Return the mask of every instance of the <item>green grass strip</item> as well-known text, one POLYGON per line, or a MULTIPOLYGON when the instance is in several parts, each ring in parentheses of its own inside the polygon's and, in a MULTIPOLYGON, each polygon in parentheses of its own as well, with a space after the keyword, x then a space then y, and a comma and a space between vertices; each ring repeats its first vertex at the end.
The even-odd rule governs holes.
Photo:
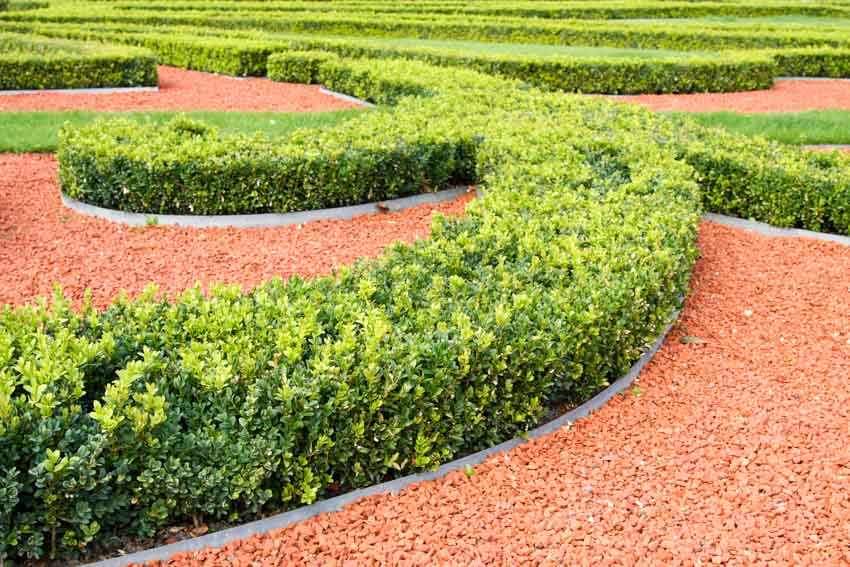
POLYGON ((757 113, 747 114, 731 112, 687 113, 673 113, 677 114, 685 114, 704 126, 725 128, 733 132, 751 136, 760 136, 783 143, 796 145, 819 144, 850 144, 850 110, 815 110, 795 113, 757 113))
MULTIPOLYGON (((124 116, 140 122, 145 121, 164 123, 180 113, 167 111, 148 111, 124 113, 111 113, 88 111, 35 111, 31 112, 0 112, 0 152, 55 152, 57 145, 57 133, 66 121, 78 126, 89 124, 100 117, 106 118, 124 116)), ((356 115, 361 110, 346 110, 342 111, 298 113, 260 112, 221 112, 199 111, 185 113, 190 117, 217 127, 224 131, 250 134, 261 132, 272 138, 279 139, 300 128, 322 128, 336 125, 356 115)))

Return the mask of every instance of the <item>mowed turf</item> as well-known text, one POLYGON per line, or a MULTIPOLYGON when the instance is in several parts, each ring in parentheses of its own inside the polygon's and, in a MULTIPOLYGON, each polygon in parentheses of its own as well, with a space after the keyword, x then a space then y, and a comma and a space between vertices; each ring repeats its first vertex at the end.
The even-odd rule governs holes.
POLYGON ((816 110, 791 113, 758 113, 748 114, 732 112, 686 113, 686 115, 705 126, 722 127, 732 131, 750 136, 761 136, 784 143, 797 145, 820 144, 850 144, 850 110, 816 110))
MULTIPOLYGON (((55 152, 57 147, 57 137, 60 127, 67 122, 77 126, 88 124, 99 118, 123 116, 139 121, 166 122, 181 112, 152 111, 117 113, 86 111, 35 111, 31 112, 0 112, 0 152, 55 152)), ((219 128, 225 132, 239 132, 247 134, 262 133, 272 138, 282 138, 298 128, 319 128, 335 126, 363 111, 359 109, 327 112, 288 113, 268 112, 222 112, 200 111, 184 113, 188 116, 219 128)))

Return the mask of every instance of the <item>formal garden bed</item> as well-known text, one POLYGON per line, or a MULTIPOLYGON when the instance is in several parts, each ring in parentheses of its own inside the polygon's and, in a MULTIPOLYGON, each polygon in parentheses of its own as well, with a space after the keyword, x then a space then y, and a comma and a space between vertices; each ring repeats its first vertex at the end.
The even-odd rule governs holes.
MULTIPOLYGON (((216 561, 274 563, 391 562, 572 562, 608 558, 745 562, 766 557, 832 563, 847 557, 839 543, 848 508, 835 488, 846 478, 840 457, 847 421, 829 416, 846 408, 846 249, 838 244, 763 238, 700 220, 705 210, 826 233, 850 234, 850 160, 839 152, 819 153, 682 115, 663 115, 598 97, 565 95, 552 80, 571 62, 546 50, 566 40, 608 50, 607 59, 581 55, 589 91, 624 92, 612 82, 630 57, 649 65, 672 56, 721 91, 731 84, 701 70, 701 52, 739 52, 727 62, 765 65, 763 87, 778 74, 845 76, 847 58, 840 11, 799 15, 835 21, 802 31, 766 10, 739 13, 762 23, 687 22, 593 21, 449 13, 402 16, 383 7, 305 10, 299 3, 175 5, 158 12, 129 3, 91 10, 67 3, 0 14, 3 28, 89 42, 103 40, 150 48, 163 63, 209 72, 270 77, 244 80, 202 75, 222 87, 207 100, 223 109, 279 110, 256 98, 228 102, 226 93, 264 89, 284 105, 299 81, 320 102, 318 85, 376 104, 377 108, 270 130, 271 116, 236 116, 237 126, 216 115, 93 116, 60 126, 53 120, 40 135, 57 155, 3 155, 0 219, 8 272, 0 314, 0 541, 0 560, 68 563, 246 521, 437 466, 515 436, 610 386, 646 351, 685 301, 679 325, 637 385, 589 420, 433 482, 361 501, 339 514, 318 517, 267 535, 175 557, 170 563, 216 561), (145 215, 286 213, 372 202, 437 191, 456 184, 479 187, 481 197, 354 219, 271 229, 130 228, 78 215, 60 206, 60 190, 81 203, 145 215), (505 41, 539 43, 515 55, 505 41), (66 290, 37 301, 57 281, 66 290), (632 49, 659 51, 642 59, 632 49)), ((117 110, 174 110, 162 93, 80 96, 80 107, 117 110)), ((29 110, 74 103, 38 93, 13 98, 29 110)), ((660 87, 688 74, 667 69, 637 91, 702 89, 660 87)), ((668 7, 646 0, 647 15, 668 7)))

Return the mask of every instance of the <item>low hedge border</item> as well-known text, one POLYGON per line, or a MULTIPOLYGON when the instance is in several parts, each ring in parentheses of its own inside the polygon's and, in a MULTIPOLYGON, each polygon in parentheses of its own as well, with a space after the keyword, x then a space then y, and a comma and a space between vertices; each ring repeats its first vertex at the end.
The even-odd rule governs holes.
MULTIPOLYGON (((339 11, 387 14, 436 15, 458 15, 520 17, 560 19, 617 19, 698 18, 708 16, 758 17, 796 15, 826 17, 847 17, 850 12, 845 6, 789 3, 678 2, 634 1, 627 2, 598 2, 578 4, 548 4, 537 2, 519 2, 507 4, 500 2, 490 2, 476 5, 449 3, 444 4, 408 5, 391 2, 349 3, 315 4, 276 2, 271 5, 275 12, 320 12, 339 11)), ((111 5, 117 10, 178 11, 207 12, 212 11, 269 12, 270 2, 241 2, 235 7, 233 3, 211 2, 154 2, 142 5, 138 2, 119 2, 111 5)))
MULTIPOLYGON (((523 435, 441 465, 437 470, 414 474, 353 491, 283 513, 228 529, 167 545, 96 562, 86 567, 122 567, 133 564, 143 564, 153 561, 168 561, 175 553, 221 547, 233 541, 271 532, 306 520, 320 514, 340 511, 347 505, 363 498, 378 494, 395 493, 412 484, 438 479, 456 471, 485 462, 489 457, 509 451, 532 440, 543 437, 586 417, 603 406, 615 396, 622 393, 632 385, 647 364, 654 358, 673 326, 672 321, 661 332, 655 341, 624 375, 586 402, 546 423, 535 428, 523 435)), ((676 311, 669 319, 674 322, 678 320, 680 312, 676 311)))
POLYGON ((104 45, 41 37, 34 37, 0 32, 0 90, 80 89, 84 88, 157 86, 156 56, 150 51, 133 47, 104 45))
POLYGON ((283 82, 315 83, 315 62, 312 69, 299 67, 299 61, 293 61, 285 75, 279 66, 273 70, 268 69, 267 59, 273 61, 283 53, 323 51, 345 57, 419 60, 440 66, 461 67, 520 80, 539 87, 570 92, 622 94, 700 92, 709 91, 723 92, 769 88, 778 70, 771 54, 731 52, 703 57, 684 55, 681 60, 571 57, 544 58, 516 55, 476 55, 457 49, 409 48, 371 45, 367 42, 343 38, 287 39, 250 35, 229 37, 191 36, 150 32, 140 33, 35 27, 41 33, 55 33, 64 37, 104 40, 138 45, 154 50, 163 63, 186 68, 236 75, 267 75, 283 82))
MULTIPOLYGON (((289 48, 295 51, 328 52, 351 58, 400 58, 423 61, 434 65, 466 68, 519 80, 538 87, 571 92, 617 94, 715 92, 730 92, 771 88, 778 69, 772 54, 727 53, 699 58, 689 57, 681 60, 651 59, 632 60, 619 58, 563 57, 544 58, 516 55, 477 55, 459 50, 424 48, 373 47, 357 41, 327 38, 312 40, 293 40, 289 48)), ((267 75, 274 80, 289 82, 317 82, 318 65, 324 61, 320 56, 299 60, 287 51, 269 56, 267 75), (309 76, 300 78, 296 69, 304 69, 309 76), (289 71, 284 73, 282 67, 285 63, 289 71)))
POLYGON ((755 26, 705 28, 685 25, 672 29, 665 23, 632 22, 613 20, 557 20, 463 16, 441 16, 401 18, 393 14, 353 14, 344 12, 319 14, 231 13, 160 12, 105 11, 94 16, 89 10, 63 6, 43 13, 4 13, 0 20, 23 23, 94 24, 153 26, 189 26, 214 30, 241 30, 370 37, 415 37, 564 45, 579 45, 682 50, 731 50, 818 47, 849 48, 850 39, 841 31, 762 29, 755 26))
MULTIPOLYGON (((454 181, 460 184, 474 180, 472 158, 479 142, 463 133, 463 127, 430 112, 453 114, 451 110, 432 104, 423 106, 418 120, 398 121, 394 112, 382 113, 317 136, 296 135, 285 145, 244 137, 223 137, 202 125, 177 122, 163 129, 115 121, 63 133, 59 156, 62 188, 70 197, 105 208, 153 214, 236 214, 317 209, 385 199, 430 190, 454 181), (356 134, 359 140, 344 142, 350 150, 331 161, 319 148, 336 146, 356 134), (155 140, 143 145, 133 142, 137 139, 155 140)), ((845 156, 813 154, 796 148, 699 126, 685 117, 658 121, 649 112, 633 114, 630 120, 651 132, 696 170, 706 206, 716 212, 763 220, 775 225, 845 233, 850 232, 850 173, 845 156)), ((450 87, 453 75, 498 97, 508 88, 516 91, 521 84, 466 71, 447 75, 443 70, 416 62, 333 59, 324 53, 299 52, 293 55, 282 54, 269 58, 272 77, 294 65, 317 69, 314 79, 333 89, 374 103, 391 105, 414 97, 425 100, 450 87)))
MULTIPOLYGON (((460 71, 447 76, 443 69, 409 61, 337 64, 337 83, 383 88, 396 76, 418 77, 432 96, 402 96, 393 108, 354 119, 343 128, 295 136, 297 150, 357 188, 374 171, 394 170, 413 152, 436 156, 400 169, 431 177, 446 169, 445 156, 486 188, 486 198, 472 202, 462 218, 434 220, 431 239, 391 247, 383 256, 342 270, 334 277, 269 282, 245 294, 235 287, 213 287, 208 296, 195 288, 168 302, 152 289, 139 299, 118 298, 107 310, 73 309, 66 300, 0 311, 0 462, 5 463, 0 522, 6 534, 1 552, 12 558, 72 556, 121 535, 145 536, 182 518, 244 520, 268 510, 313 502, 330 491, 367 486, 410 473, 431 470, 454 457, 502 442, 540 420, 550 400, 583 401, 623 374, 658 335, 686 289, 693 260, 700 205, 692 170, 646 132, 624 128, 641 109, 618 108, 605 101, 549 95, 506 80, 460 71)), ((88 160, 79 144, 95 152, 83 171, 108 173, 135 166, 96 141, 68 130, 59 160, 88 160)), ((105 125, 101 142, 118 133, 163 151, 150 165, 174 157, 170 130, 133 130, 105 125)), ((249 160, 263 143, 238 145, 244 160, 230 182, 255 178, 263 163, 249 160)), ((183 150, 219 143, 190 134, 183 150)), ((381 176, 365 187, 376 191, 391 178, 381 176)))

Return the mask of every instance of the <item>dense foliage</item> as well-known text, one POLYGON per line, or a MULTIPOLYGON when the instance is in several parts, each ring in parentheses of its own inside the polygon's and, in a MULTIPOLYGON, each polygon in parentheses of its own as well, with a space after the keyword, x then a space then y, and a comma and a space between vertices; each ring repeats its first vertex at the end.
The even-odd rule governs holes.
MULTIPOLYGON (((9 28, 83 40, 102 39, 147 46, 165 62, 189 68, 312 82, 384 105, 333 129, 297 131, 283 142, 257 136, 228 135, 182 116, 163 126, 117 119, 62 131, 59 152, 61 184, 70 196, 107 207, 154 213, 227 213, 298 210, 356 203, 442 188, 451 182, 477 183, 483 194, 460 219, 436 218, 430 239, 393 247, 377 260, 362 261, 332 277, 268 282, 249 292, 218 286, 163 299, 154 288, 138 299, 119 297, 107 310, 75 309, 60 295, 42 304, 0 310, 0 558, 69 558, 126 536, 146 536, 174 522, 249 519, 264 511, 297 506, 335 492, 422 470, 517 434, 538 421, 552 401, 581 401, 619 376, 656 336, 685 292, 696 252, 696 233, 702 207, 784 225, 850 233, 850 180, 847 157, 809 154, 776 143, 742 137, 603 100, 548 93, 562 70, 512 56, 455 58, 454 52, 369 45, 350 39, 280 35, 275 30, 486 39, 685 49, 770 48, 761 54, 718 55, 762 85, 774 71, 844 74, 847 38, 834 31, 670 26, 636 22, 562 20, 547 3, 481 5, 500 14, 398 14, 403 5, 375 2, 370 12, 274 9, 280 3, 246 3, 243 9, 177 1, 168 10, 133 2, 104 2, 102 11, 72 4, 2 16, 9 28), (546 17, 524 19, 509 10, 551 10, 546 17), (430 65, 466 65, 513 79, 430 65)), ((652 67, 647 59, 638 78, 621 62, 574 70, 584 81, 642 81, 647 90, 676 78, 652 67)), ((740 79, 696 67, 675 76, 730 86, 740 79)), ((572 7, 616 18, 637 13, 613 3, 572 7)), ((688 10, 684 3, 639 1, 632 6, 657 16, 664 10, 688 10)), ((769 12, 782 3, 758 2, 750 15, 769 12)))
POLYGON ((157 84, 156 58, 152 52, 134 47, 91 44, 59 39, 0 33, 0 90, 146 86, 157 84))
MULTIPOLYGON (((88 308, 77 314, 58 298, 51 307, 7 308, 0 318, 0 454, 6 476, 0 504, 5 550, 13 556, 70 555, 117 534, 146 534, 176 519, 245 518, 266 509, 312 502, 330 489, 368 485, 392 475, 431 468, 459 454, 497 442, 536 422, 552 399, 582 400, 622 373, 660 329, 684 292, 694 256, 699 204, 691 170, 646 134, 610 128, 650 117, 646 111, 617 107, 601 100, 570 99, 522 89, 512 83, 466 71, 446 79, 439 69, 408 62, 394 62, 370 83, 366 62, 338 69, 338 89, 347 84, 377 93, 398 76, 416 77, 431 95, 399 97, 396 108, 354 119, 313 146, 310 152, 355 183, 394 165, 395 156, 428 150, 438 157, 418 165, 424 175, 452 159, 483 185, 486 196, 461 219, 435 221, 432 238, 410 247, 398 245, 379 260, 360 263, 332 278, 270 282, 247 294, 233 288, 216 288, 210 298, 193 289, 171 303, 151 293, 139 300, 120 299, 102 314, 88 308)), ((174 151, 168 136, 187 137, 177 145, 217 146, 184 121, 156 131, 125 131, 174 151)), ((245 139, 239 155, 260 155, 245 139)), ((243 168, 256 176, 260 168, 246 158, 243 168)), ((107 133, 127 126, 103 125, 107 133)), ((326 180, 314 179, 317 192, 326 180)))

